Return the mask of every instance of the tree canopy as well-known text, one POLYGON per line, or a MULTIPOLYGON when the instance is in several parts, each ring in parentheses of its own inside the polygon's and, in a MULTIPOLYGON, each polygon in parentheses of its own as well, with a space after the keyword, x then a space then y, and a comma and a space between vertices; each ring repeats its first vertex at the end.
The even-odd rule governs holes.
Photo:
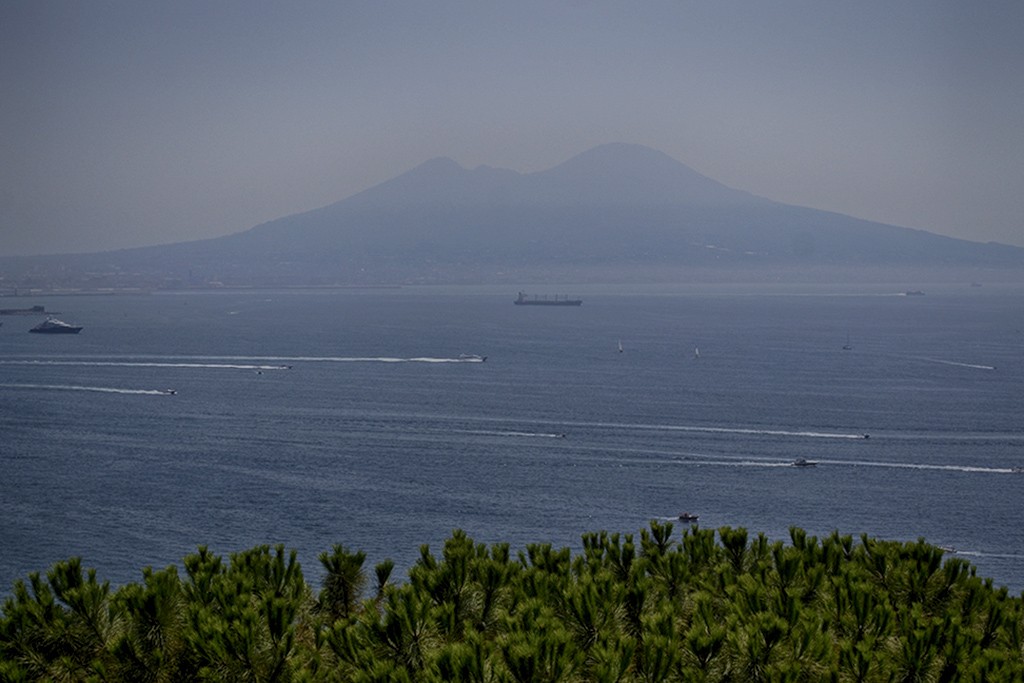
POLYGON ((319 592, 307 585, 294 551, 262 546, 221 558, 204 547, 183 559, 184 576, 176 567, 143 570, 141 581, 114 589, 74 557, 16 583, 0 615, 0 681, 300 681, 506 683, 624 683, 662 681, 1024 681, 1024 610, 1021 599, 981 578, 970 564, 924 542, 895 542, 833 534, 820 540, 793 527, 788 544, 727 526, 716 531, 692 526, 675 535, 671 524, 653 522, 637 536, 602 532, 584 534, 579 552, 534 543, 513 555, 508 544, 481 545, 457 530, 436 555, 425 545, 405 581, 392 582, 393 562, 385 561, 368 570, 365 554, 336 544, 318 557, 326 574, 319 592))

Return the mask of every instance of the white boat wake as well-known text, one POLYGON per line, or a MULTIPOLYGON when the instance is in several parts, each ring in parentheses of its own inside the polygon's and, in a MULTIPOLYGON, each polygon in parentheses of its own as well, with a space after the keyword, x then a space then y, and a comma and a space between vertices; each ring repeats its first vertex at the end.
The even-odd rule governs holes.
MULTIPOLYGON (((918 470, 957 472, 989 474, 1021 474, 1020 468, 1006 467, 990 467, 966 465, 945 465, 851 460, 826 460, 815 460, 816 464, 831 467, 835 466, 884 468, 918 470)), ((713 465, 747 467, 793 467, 793 461, 780 461, 772 459, 734 458, 725 455, 714 459, 704 455, 702 460, 690 457, 674 461, 676 464, 693 465, 713 465)))
POLYGON ((475 435, 513 437, 554 438, 565 438, 565 433, 559 433, 532 432, 520 431, 477 430, 476 430, 450 430, 455 433, 475 435))
POLYGON ((177 392, 171 389, 130 389, 111 387, 83 386, 75 385, 53 385, 31 384, 0 384, 0 388, 45 390, 66 391, 78 391, 136 395, 157 395, 162 396, 175 395, 177 392))
MULTIPOLYGON (((794 469, 794 460, 782 460, 775 456, 761 456, 718 454, 698 452, 681 452, 663 449, 608 447, 584 445, 589 452, 608 452, 609 456, 601 460, 645 467, 652 466, 760 468, 775 469, 779 468, 794 469), (621 457, 626 455, 657 456, 650 458, 621 457)), ((841 467, 866 467, 988 474, 1003 474, 1024 475, 1024 467, 991 467, 968 465, 944 465, 852 460, 815 459, 816 466, 832 468, 841 467)))
POLYGON ((995 366, 968 363, 927 357, 914 356, 913 359, 934 363, 960 367, 990 371, 996 370, 995 366))
POLYGON ((367 357, 355 356, 351 357, 337 356, 272 356, 251 358, 239 357, 210 357, 210 360, 251 360, 255 361, 329 363, 432 363, 436 364, 453 363, 483 363, 487 357, 475 356, 445 357, 393 357, 389 356, 367 357))
MULTIPOLYGON (((541 419, 530 420, 531 425, 541 425, 557 429, 560 434, 563 427, 578 432, 594 429, 636 430, 637 431, 756 435, 824 439, 863 440, 870 439, 870 434, 845 432, 829 432, 813 430, 760 429, 739 427, 718 427, 694 425, 676 425, 590 421, 576 421, 541 419)), ((392 417, 410 417, 448 422, 472 422, 495 425, 503 424, 521 425, 523 420, 516 418, 482 417, 467 415, 445 415, 433 413, 395 413, 392 417)))
MULTIPOLYGON (((621 462, 644 465, 658 464, 691 467, 782 468, 794 468, 794 462, 767 458, 761 459, 745 457, 719 456, 692 454, 681 458, 661 458, 657 460, 621 460, 621 462)), ((898 463, 858 461, 816 460, 815 465, 826 467, 867 467, 989 474, 1021 474, 1020 470, 1016 468, 898 463)), ((632 449, 627 452, 639 454, 648 453, 654 455, 665 456, 670 454, 663 451, 650 451, 642 449, 632 449)))
POLYGON ((859 467, 877 467, 884 468, 963 472, 974 473, 1007 474, 1019 474, 1018 468, 1008 467, 988 467, 964 465, 943 465, 889 462, 842 460, 825 460, 821 462, 831 465, 841 465, 859 467))
POLYGON ((370 357, 350 356, 141 356, 99 357, 95 360, 86 360, 79 358, 35 359, 1 359, 0 364, 19 365, 47 365, 165 367, 216 368, 277 370, 290 368, 292 363, 484 363, 488 357, 474 354, 463 354, 456 357, 414 357, 380 356, 370 357), (271 366, 264 363, 276 363, 271 366))
POLYGON ((0 364, 7 365, 54 366, 86 366, 109 367, 144 367, 177 368, 228 369, 263 370, 270 371, 291 369, 290 365, 269 365, 226 363, 167 362, 117 361, 90 361, 68 360, 0 360, 0 364))
POLYGON ((293 359, 297 362, 324 362, 347 363, 433 363, 437 364, 450 363, 479 363, 484 362, 482 358, 456 358, 434 357, 414 357, 410 358, 394 357, 298 357, 293 359))
POLYGON ((955 548, 954 554, 959 555, 977 557, 984 557, 1010 559, 1024 559, 1024 555, 1008 553, 991 553, 980 551, 960 550, 955 548))
POLYGON ((869 438, 862 433, 823 432, 815 431, 766 429, 673 425, 658 425, 602 423, 581 423, 588 426, 605 427, 654 431, 669 431, 703 433, 738 434, 831 439, 855 439, 859 440, 869 438))

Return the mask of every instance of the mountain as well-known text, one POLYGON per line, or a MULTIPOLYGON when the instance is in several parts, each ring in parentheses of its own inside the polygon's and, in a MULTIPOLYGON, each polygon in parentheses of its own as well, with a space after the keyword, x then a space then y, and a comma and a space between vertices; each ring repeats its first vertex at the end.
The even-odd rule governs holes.
POLYGON ((632 144, 607 144, 589 150, 553 168, 528 174, 482 166, 470 170, 445 157, 431 160, 399 176, 329 206, 271 221, 240 233, 216 239, 97 254, 9 259, 0 266, 5 275, 30 262, 37 272, 60 270, 66 278, 92 272, 94 285, 131 276, 152 286, 187 286, 213 282, 236 285, 279 285, 550 280, 687 279, 693 274, 834 272, 838 269, 871 268, 906 269, 919 268, 1006 269, 1024 272, 1024 249, 991 243, 981 244, 771 201, 724 186, 656 150, 632 144))

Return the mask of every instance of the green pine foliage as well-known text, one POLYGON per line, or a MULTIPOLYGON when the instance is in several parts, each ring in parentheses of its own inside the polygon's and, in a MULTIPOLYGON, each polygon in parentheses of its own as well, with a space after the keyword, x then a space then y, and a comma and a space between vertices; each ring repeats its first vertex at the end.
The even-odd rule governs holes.
POLYGON ((743 529, 690 527, 674 538, 672 525, 654 522, 638 536, 603 533, 585 534, 580 553, 536 543, 513 555, 507 543, 485 546, 456 530, 436 556, 425 545, 404 583, 392 583, 390 560, 367 570, 365 554, 337 545, 319 557, 327 576, 319 593, 307 586, 294 552, 264 546, 231 555, 227 562, 202 547, 184 559, 184 577, 174 568, 144 570, 141 582, 113 589, 74 558, 16 583, 0 617, 0 681, 274 681, 476 683, 584 683, 813 681, 868 682, 1024 681, 1024 608, 1020 599, 976 576, 973 566, 922 541, 906 543, 833 535, 819 540, 794 527, 789 544, 751 536, 743 529))

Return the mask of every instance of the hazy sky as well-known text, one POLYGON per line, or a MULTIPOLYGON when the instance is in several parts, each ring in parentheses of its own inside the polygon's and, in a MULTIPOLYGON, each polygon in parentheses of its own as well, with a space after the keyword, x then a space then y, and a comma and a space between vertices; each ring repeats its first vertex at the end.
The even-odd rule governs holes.
POLYGON ((418 0, 202 1, 3 0, 0 11, 0 255, 98 250, 227 235, 268 220, 332 203, 441 155, 468 167, 484 164, 527 172, 549 168, 598 144, 620 141, 651 146, 728 185, 776 200, 972 239, 1024 245, 1024 2, 948 0, 766 1, 418 0))

